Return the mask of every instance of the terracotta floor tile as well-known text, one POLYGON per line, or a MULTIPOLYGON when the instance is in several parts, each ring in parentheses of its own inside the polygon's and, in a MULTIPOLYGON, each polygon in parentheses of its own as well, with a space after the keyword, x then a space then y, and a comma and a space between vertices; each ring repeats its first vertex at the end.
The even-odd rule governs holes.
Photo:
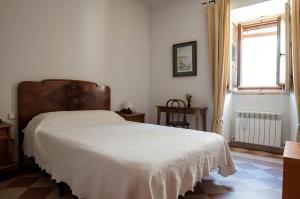
POLYGON ((208 194, 209 198, 212 199, 233 199, 234 197, 232 193, 224 193, 222 194, 208 194))
POLYGON ((45 199, 49 193, 54 189, 50 187, 51 188, 30 188, 25 191, 19 198, 20 199, 45 199))
MULTIPOLYGON (((243 164, 244 162, 248 162, 249 161, 249 158, 246 158, 246 157, 237 156, 233 154, 232 156, 233 156, 234 159, 235 161, 241 161, 243 164)), ((251 160, 250 160, 251 161, 251 160)))
POLYGON ((271 189, 269 190, 259 190, 255 193, 261 196, 262 198, 267 199, 281 199, 282 197, 281 193, 278 191, 276 191, 271 189))
POLYGON ((256 163, 256 164, 260 164, 266 166, 272 167, 274 169, 281 169, 282 171, 283 164, 279 164, 267 162, 257 160, 256 163))
POLYGON ((255 169, 257 170, 251 170, 245 171, 256 178, 260 179, 271 178, 274 176, 270 174, 269 173, 264 171, 265 170, 259 169, 255 169))
POLYGON ((262 190, 271 189, 273 188, 262 180, 258 179, 244 179, 246 180, 241 180, 240 182, 245 185, 248 189, 249 190, 255 191, 258 190, 262 190))
POLYGON ((258 169, 254 164, 248 163, 237 163, 236 165, 241 168, 245 170, 252 170, 250 169, 254 170, 258 169))
POLYGON ((211 199, 205 194, 201 194, 199 195, 189 195, 183 198, 186 199, 211 199))
POLYGON ((247 172, 243 170, 244 171, 239 171, 234 174, 234 177, 240 180, 247 179, 251 179, 255 177, 251 175, 247 172))
POLYGON ((38 179, 30 186, 33 187, 54 187, 56 186, 56 182, 49 177, 42 177, 38 179))
POLYGON ((255 150, 246 149, 242 148, 235 147, 231 147, 231 151, 239 152, 241 153, 245 153, 254 154, 262 156, 270 157, 278 159, 283 159, 283 155, 281 154, 275 154, 267 152, 255 150))
POLYGON ((279 169, 264 169, 264 171, 274 176, 275 177, 282 177, 283 175, 283 171, 279 169))
POLYGON ((31 171, 23 173, 19 176, 22 177, 41 177, 42 176, 42 172, 34 172, 31 171))
POLYGON ((21 177, 19 178, 18 178, 14 181, 10 183, 7 187, 28 187, 32 185, 38 178, 39 177, 21 177))
MULTIPOLYGON (((282 161, 278 160, 279 161, 278 163, 270 162, 266 160, 253 159, 249 158, 241 157, 234 156, 234 159, 244 160, 242 161, 247 162, 246 164, 249 164, 249 163, 253 166, 257 165, 258 164, 262 166, 265 166, 278 169, 282 169, 282 161)), ((235 165, 239 166, 240 164, 245 165, 245 164, 246 163, 238 163, 235 165)), ((244 168, 248 169, 245 167, 244 167, 244 168)), ((249 169, 251 169, 250 167, 249 169)))
POLYGON ((243 191, 239 192, 232 192, 233 199, 265 199, 259 196, 259 195, 252 191, 243 191))
POLYGON ((60 197, 59 195, 59 191, 57 186, 56 188, 55 188, 49 193, 45 199, 78 199, 77 197, 72 195, 71 193, 64 196, 65 197, 60 197))
POLYGON ((0 192, 0 198, 3 199, 18 199, 21 194, 25 192, 27 188, 4 188, 6 189, 1 189, 0 192))
POLYGON ((11 178, 13 179, 9 179, 5 181, 1 181, 0 184, 0 188, 2 188, 6 187, 18 178, 11 178))
POLYGON ((277 178, 267 178, 269 179, 264 179, 263 182, 267 184, 273 188, 274 189, 276 189, 281 190, 282 188, 282 180, 281 180, 277 178))
POLYGON ((221 182, 217 182, 219 183, 225 187, 229 192, 247 191, 248 189, 249 188, 238 181, 223 181, 221 182))
POLYGON ((273 155, 269 153, 261 151, 252 151, 252 154, 254 154, 262 156, 266 156, 270 157, 271 156, 272 158, 273 155))
POLYGON ((201 189, 207 194, 216 193, 225 193, 229 191, 224 187, 224 186, 216 184, 213 182, 209 182, 203 181, 200 185, 201 189))

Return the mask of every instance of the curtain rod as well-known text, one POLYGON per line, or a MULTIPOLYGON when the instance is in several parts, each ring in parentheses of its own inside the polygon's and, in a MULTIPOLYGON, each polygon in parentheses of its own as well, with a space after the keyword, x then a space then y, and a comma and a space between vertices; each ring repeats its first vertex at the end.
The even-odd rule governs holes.
POLYGON ((202 5, 204 5, 212 3, 216 3, 215 0, 210 0, 207 2, 203 2, 202 5))

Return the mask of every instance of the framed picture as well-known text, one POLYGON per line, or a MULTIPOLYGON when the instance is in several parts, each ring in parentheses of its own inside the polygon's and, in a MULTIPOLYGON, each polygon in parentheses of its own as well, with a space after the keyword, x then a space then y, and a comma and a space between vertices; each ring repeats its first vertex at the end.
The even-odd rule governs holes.
POLYGON ((192 76, 197 76, 197 41, 191 41, 193 42, 182 43, 173 45, 173 77, 192 76))

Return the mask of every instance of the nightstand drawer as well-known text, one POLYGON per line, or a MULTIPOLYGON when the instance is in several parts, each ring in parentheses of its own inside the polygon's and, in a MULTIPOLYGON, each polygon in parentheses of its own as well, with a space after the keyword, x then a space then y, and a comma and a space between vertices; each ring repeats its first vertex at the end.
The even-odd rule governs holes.
POLYGON ((137 122, 144 123, 145 121, 145 113, 138 113, 134 112, 131 114, 122 114, 124 113, 117 112, 118 114, 126 120, 128 121, 137 122))
POLYGON ((11 163, 10 154, 10 143, 8 138, 6 139, 2 139, 0 136, 0 169, 9 167, 11 163))
POLYGON ((145 118, 144 115, 135 115, 137 116, 133 116, 125 118, 126 120, 136 122, 144 123, 145 122, 145 118))
POLYGON ((0 170, 12 167, 12 159, 11 148, 10 131, 11 125, 7 123, 3 122, 1 123, 0 124, 0 170))
POLYGON ((9 135, 9 128, 0 128, 0 138, 3 137, 8 137, 9 135))

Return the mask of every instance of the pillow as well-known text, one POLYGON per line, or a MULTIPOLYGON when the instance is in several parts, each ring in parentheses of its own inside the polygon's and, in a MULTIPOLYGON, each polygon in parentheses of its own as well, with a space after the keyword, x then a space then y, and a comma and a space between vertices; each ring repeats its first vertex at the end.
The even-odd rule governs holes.
POLYGON ((42 125, 51 126, 56 127, 54 126, 67 127, 90 127, 102 125, 116 124, 117 123, 125 122, 125 119, 120 116, 113 111, 99 110, 92 110, 88 111, 66 111, 54 112, 44 113, 37 116, 32 119, 27 126, 23 132, 31 132, 35 131, 42 125))

